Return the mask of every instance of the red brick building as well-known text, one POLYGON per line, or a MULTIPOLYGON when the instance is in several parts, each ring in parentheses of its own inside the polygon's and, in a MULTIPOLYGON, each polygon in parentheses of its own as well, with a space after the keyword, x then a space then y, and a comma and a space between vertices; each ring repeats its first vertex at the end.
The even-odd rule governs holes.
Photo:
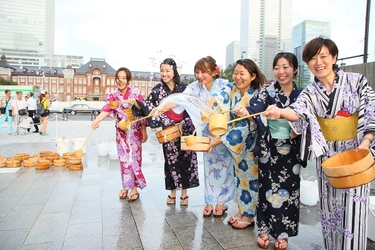
MULTIPOLYGON (((0 77, 18 83, 18 85, 36 86, 50 93, 50 99, 59 99, 62 101, 70 101, 76 99, 84 99, 90 101, 103 101, 109 93, 117 88, 115 81, 115 74, 116 70, 107 63, 105 59, 97 58, 92 58, 90 61, 79 68, 75 69, 71 67, 64 68, 36 67, 31 67, 13 66, 9 65, 4 54, 0 62, 0 77)), ((140 89, 145 97, 147 96, 155 85, 160 82, 160 77, 159 72, 132 71, 132 86, 140 89)), ((183 74, 180 76, 182 81, 187 82, 191 80, 195 76, 183 74)))

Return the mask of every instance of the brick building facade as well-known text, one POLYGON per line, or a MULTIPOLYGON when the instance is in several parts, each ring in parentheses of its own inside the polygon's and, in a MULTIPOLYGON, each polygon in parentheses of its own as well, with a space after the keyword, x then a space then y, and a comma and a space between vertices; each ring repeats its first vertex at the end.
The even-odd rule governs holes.
MULTIPOLYGON (((115 74, 116 70, 107 63, 105 59, 97 58, 93 58, 87 63, 76 69, 71 67, 63 68, 35 67, 30 66, 26 67, 9 65, 4 54, 0 62, 0 77, 18 83, 18 85, 37 86, 40 90, 44 90, 50 93, 50 99, 58 99, 62 101, 70 101, 76 99, 84 99, 90 101, 103 101, 109 93, 117 88, 115 81, 115 74)), ((160 82, 160 77, 159 72, 132 71, 132 86, 140 89, 143 95, 147 96, 155 85, 160 82)), ((195 77, 192 75, 182 74, 180 76, 182 81, 186 82, 190 81, 195 77)))

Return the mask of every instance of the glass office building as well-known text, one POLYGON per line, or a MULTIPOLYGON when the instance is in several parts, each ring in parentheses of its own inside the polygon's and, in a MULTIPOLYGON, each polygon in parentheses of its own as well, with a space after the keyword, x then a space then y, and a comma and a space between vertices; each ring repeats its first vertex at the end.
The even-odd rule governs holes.
POLYGON ((244 57, 252 59, 256 62, 268 81, 274 80, 272 65, 273 59, 278 52, 285 51, 291 52, 292 15, 292 0, 285 0, 281 1, 277 0, 242 0, 241 5, 241 19, 240 42, 241 50, 246 52, 244 57))
POLYGON ((6 55, 7 59, 10 64, 36 66, 44 64, 45 55, 54 55, 54 38, 55 32, 54 28, 55 22, 55 0, 11 0, 9 1, 0 1, 0 33, 1 37, 0 42, 0 54, 6 55))
POLYGON ((297 57, 299 64, 299 73, 298 84, 300 87, 304 87, 308 84, 313 80, 313 76, 308 68, 306 64, 302 59, 302 52, 306 44, 312 39, 320 36, 331 37, 331 25, 329 22, 306 20, 293 27, 292 36, 292 51, 297 57))

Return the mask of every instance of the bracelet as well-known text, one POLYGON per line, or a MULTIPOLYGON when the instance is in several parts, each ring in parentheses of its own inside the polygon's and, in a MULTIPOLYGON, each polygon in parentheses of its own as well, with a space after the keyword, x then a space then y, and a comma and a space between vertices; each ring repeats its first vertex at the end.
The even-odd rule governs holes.
POLYGON ((361 141, 362 142, 365 140, 369 140, 370 142, 370 143, 374 140, 369 138, 369 137, 363 137, 361 141))

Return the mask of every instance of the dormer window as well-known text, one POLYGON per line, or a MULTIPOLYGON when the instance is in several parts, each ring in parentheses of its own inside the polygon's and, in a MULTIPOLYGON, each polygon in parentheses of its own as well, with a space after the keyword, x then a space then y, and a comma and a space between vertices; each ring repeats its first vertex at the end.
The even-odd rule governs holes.
POLYGON ((103 69, 107 68, 106 67, 105 63, 103 66, 103 69))
POLYGON ((89 66, 90 69, 92 66, 92 64, 90 62, 88 66, 89 66))

